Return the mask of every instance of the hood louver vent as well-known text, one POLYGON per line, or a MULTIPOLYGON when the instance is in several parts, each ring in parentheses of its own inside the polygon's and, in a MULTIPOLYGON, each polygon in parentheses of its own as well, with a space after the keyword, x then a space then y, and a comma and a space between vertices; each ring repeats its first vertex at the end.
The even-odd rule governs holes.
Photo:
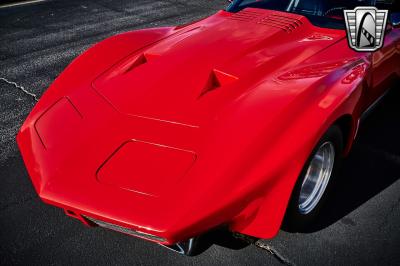
POLYGON ((233 14, 230 18, 230 19, 242 21, 250 21, 255 19, 261 16, 263 14, 258 12, 250 10, 243 10, 233 14))
POLYGON ((264 25, 272 27, 281 29, 288 33, 292 32, 303 25, 303 23, 301 20, 301 16, 297 16, 293 14, 284 15, 284 13, 271 11, 269 15, 265 16, 265 12, 260 12, 254 9, 245 9, 230 16, 230 19, 244 22, 253 21, 258 24, 264 25))
POLYGON ((300 27, 303 23, 301 20, 289 17, 278 15, 276 14, 272 14, 268 16, 261 19, 261 20, 257 21, 258 24, 267 25, 272 27, 279 28, 289 33, 293 32, 296 29, 300 27))

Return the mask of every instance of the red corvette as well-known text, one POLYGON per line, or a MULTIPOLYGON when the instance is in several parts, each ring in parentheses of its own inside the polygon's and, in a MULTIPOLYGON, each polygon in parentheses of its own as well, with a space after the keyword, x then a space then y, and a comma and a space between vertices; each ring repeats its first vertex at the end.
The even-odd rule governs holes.
POLYGON ((184 26, 147 29, 119 34, 97 44, 73 61, 48 89, 26 120, 17 136, 17 141, 35 189, 43 201, 64 209, 66 214, 78 219, 88 226, 98 225, 162 244, 185 254, 192 254, 196 237, 221 225, 227 226, 231 231, 260 238, 273 238, 283 223, 291 230, 302 230, 314 219, 328 194, 341 160, 350 150, 362 117, 400 75, 400 14, 393 11, 390 1, 378 1, 391 11, 383 47, 375 52, 359 53, 348 47, 343 11, 361 5, 374 5, 375 1, 314 0, 284 1, 280 0, 252 1, 235 0, 228 8, 200 21, 184 26))

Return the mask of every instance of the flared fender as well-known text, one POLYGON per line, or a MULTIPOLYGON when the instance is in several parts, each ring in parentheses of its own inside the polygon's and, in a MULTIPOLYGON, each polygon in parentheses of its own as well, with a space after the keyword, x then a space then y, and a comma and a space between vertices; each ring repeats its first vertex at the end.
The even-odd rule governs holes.
MULTIPOLYGON (((343 155, 346 156, 350 150, 357 133, 360 118, 363 109, 360 105, 360 98, 364 92, 369 75, 368 70, 365 73, 352 83, 347 85, 353 87, 343 89, 344 81, 339 81, 334 84, 327 95, 337 95, 336 105, 332 99, 332 105, 325 110, 331 113, 326 116, 316 116, 315 108, 319 108, 327 104, 326 100, 330 97, 324 98, 308 109, 286 132, 291 132, 284 135, 275 150, 279 152, 290 150, 287 146, 293 143, 293 136, 298 136, 295 141, 300 144, 291 150, 293 154, 289 164, 273 174, 277 176, 273 178, 274 182, 270 182, 265 188, 265 193, 255 200, 236 217, 231 225, 231 230, 256 237, 269 239, 275 237, 281 227, 282 222, 293 190, 296 182, 313 149, 320 139, 331 126, 345 120, 349 123, 347 128, 348 132, 344 132, 345 136, 345 144, 343 155), (350 92, 350 94, 344 94, 340 95, 340 92, 350 92)), ((271 155, 267 155, 260 164, 265 170, 259 169, 253 172, 260 173, 267 173, 268 166, 268 161, 271 155)), ((353 71, 349 69, 349 74, 353 71)))

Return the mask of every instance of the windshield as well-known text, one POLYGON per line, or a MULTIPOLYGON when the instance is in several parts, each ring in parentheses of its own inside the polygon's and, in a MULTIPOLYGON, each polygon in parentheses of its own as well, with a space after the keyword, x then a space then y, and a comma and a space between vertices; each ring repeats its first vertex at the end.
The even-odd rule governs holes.
POLYGON ((353 9, 358 6, 375 6, 375 0, 237 0, 232 2, 228 9, 229 12, 237 12, 247 7, 253 8, 268 9, 292 13, 299 14, 307 17, 314 25, 322 27, 331 28, 344 29, 345 27, 343 9, 353 9))

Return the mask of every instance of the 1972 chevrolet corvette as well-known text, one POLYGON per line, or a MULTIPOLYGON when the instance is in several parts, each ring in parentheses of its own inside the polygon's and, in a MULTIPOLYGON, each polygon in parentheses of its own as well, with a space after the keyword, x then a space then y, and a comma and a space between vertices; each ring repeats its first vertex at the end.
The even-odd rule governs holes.
POLYGON ((97 225, 156 242, 186 254, 193 254, 196 236, 221 225, 227 226, 231 231, 260 238, 274 238, 283 222, 290 230, 303 230, 315 218, 329 192, 342 159, 350 150, 362 117, 400 75, 400 20, 390 1, 306 0, 236 0, 227 9, 202 20, 183 26, 155 28, 128 32, 111 37, 95 45, 72 62, 54 82, 33 109, 17 135, 17 141, 35 189, 43 201, 64 209, 66 214, 78 219, 88 226, 97 225), (390 10, 384 46, 376 52, 357 52, 348 47, 343 10, 361 6, 381 5, 390 10))

